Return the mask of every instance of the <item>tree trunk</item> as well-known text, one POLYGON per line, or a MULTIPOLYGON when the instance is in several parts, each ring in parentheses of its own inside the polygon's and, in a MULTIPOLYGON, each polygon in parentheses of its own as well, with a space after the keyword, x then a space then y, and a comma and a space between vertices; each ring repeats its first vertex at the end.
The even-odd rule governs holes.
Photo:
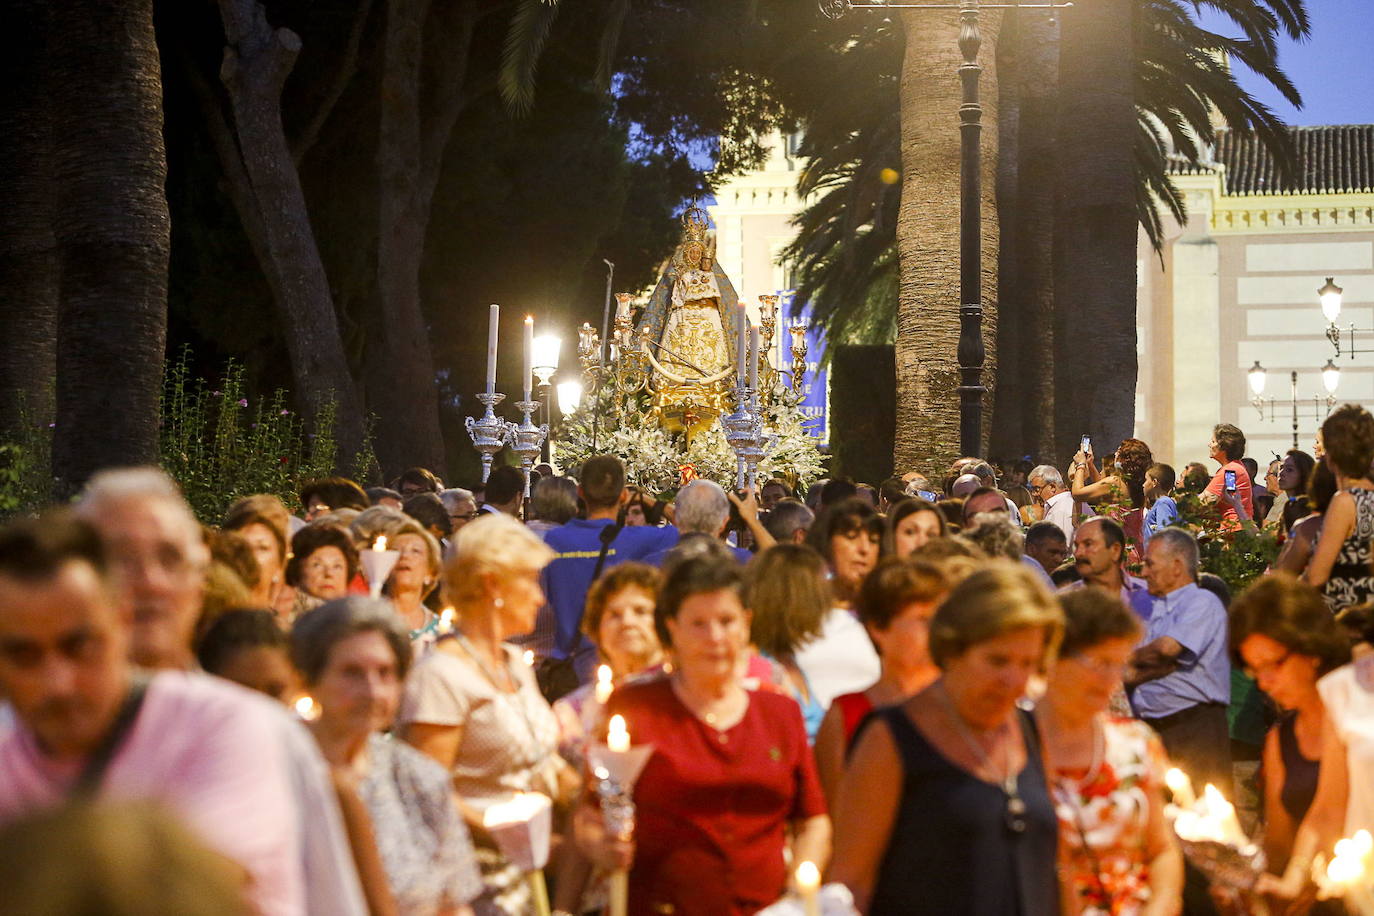
POLYGON ((1058 27, 1045 11, 1035 10, 1020 15, 1016 37, 1017 83, 1015 90, 1020 111, 1017 151, 1019 178, 1014 212, 1016 245, 1012 255, 1016 262, 1017 297, 1021 315, 1016 340, 1007 342, 1019 350, 1019 400, 1022 432, 1021 448, 1037 461, 1059 465, 1054 439, 1056 391, 1054 373, 1055 312, 1053 260, 1056 142, 1056 116, 1058 73, 1058 27))
POLYGON ((387 477, 417 464, 445 475, 445 449, 439 423, 438 400, 429 329, 421 303, 420 274, 434 191, 452 126, 465 102, 462 92, 476 14, 473 2, 453 3, 431 10, 430 0, 388 0, 386 15, 377 164, 379 173, 378 302, 380 312, 370 339, 365 376, 369 407, 378 417, 377 455, 387 477))
MULTIPOLYGON (((343 460, 359 452, 365 439, 363 416, 343 348, 330 288, 310 222, 299 178, 283 128, 280 106, 282 88, 300 49, 300 38, 289 29, 271 27, 258 0, 219 0, 227 41, 220 75, 230 98, 238 150, 217 143, 230 184, 238 184, 233 196, 256 251, 283 318, 296 395, 307 416, 314 417, 321 405, 333 399, 336 405, 335 437, 343 460)), ((219 117, 217 107, 209 116, 219 117)))
POLYGON ((5 41, 0 85, 8 87, 0 101, 0 209, 5 216, 6 230, 0 234, 0 327, 4 328, 4 342, 0 349, 0 440, 14 436, 24 424, 44 427, 53 421, 58 297, 57 248, 52 226, 51 115, 46 90, 46 58, 50 36, 48 0, 13 0, 3 18, 5 41))
POLYGON ((154 36, 152 0, 69 0, 51 5, 48 99, 52 113, 54 225, 61 281, 57 346, 56 428, 52 447, 57 496, 69 495, 101 467, 154 462, 158 453, 158 414, 165 344, 170 221, 165 195, 166 163, 162 130, 162 94, 158 51, 154 36))
MULTIPOLYGON (((904 182, 897 233, 900 265, 896 358, 898 399, 894 462, 897 472, 916 468, 935 475, 958 455, 960 431, 958 347, 960 303, 959 211, 960 205, 960 85, 957 73, 963 59, 957 45, 958 21, 953 13, 922 11, 904 13, 906 45, 901 85, 904 182)), ((986 339, 995 340, 998 222, 995 195, 998 85, 993 60, 1002 13, 984 10, 981 17, 983 40, 981 94, 983 100, 982 175, 983 232, 981 261, 986 339)), ((994 346, 988 348, 984 385, 994 377, 996 362, 994 346)), ((993 402, 985 396, 985 410, 993 402)))
POLYGON ((1057 457, 1063 461, 1075 451, 1080 434, 1092 435, 1098 455, 1104 455, 1133 432, 1136 376, 1136 308, 1137 218, 1134 205, 1135 174, 1133 152, 1136 118, 1133 95, 1134 3, 1130 0, 1097 0, 1077 6, 1061 19, 1059 129, 1057 197, 1054 242, 1056 421, 1057 457))

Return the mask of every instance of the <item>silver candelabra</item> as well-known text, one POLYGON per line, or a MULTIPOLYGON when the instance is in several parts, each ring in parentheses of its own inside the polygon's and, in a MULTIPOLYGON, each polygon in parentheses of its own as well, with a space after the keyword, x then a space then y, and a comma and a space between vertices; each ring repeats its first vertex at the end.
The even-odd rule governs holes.
POLYGON ((508 424, 495 416, 494 407, 504 399, 505 395, 501 393, 486 392, 477 394, 477 398, 485 407, 484 415, 479 419, 471 417, 466 418, 465 425, 468 433, 481 456, 482 472, 482 480, 485 485, 489 476, 495 454, 505 446, 508 438, 508 424))

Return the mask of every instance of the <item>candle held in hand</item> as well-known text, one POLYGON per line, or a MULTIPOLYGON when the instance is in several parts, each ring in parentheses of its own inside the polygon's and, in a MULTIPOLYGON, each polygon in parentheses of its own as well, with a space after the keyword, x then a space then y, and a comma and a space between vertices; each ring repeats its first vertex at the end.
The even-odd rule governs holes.
POLYGON ((818 892, 820 885, 820 875, 818 867, 812 861, 801 861, 795 873, 796 886, 803 905, 804 916, 819 916, 820 912, 818 892))
POLYGON ((1165 775, 1165 781, 1173 796, 1173 802, 1181 808, 1192 808, 1196 801, 1190 778, 1177 767, 1168 769, 1165 775))
POLYGON ((372 550, 380 552, 385 551, 387 547, 388 538, 384 535, 379 535, 375 540, 372 546, 372 550))
POLYGON ((607 746, 612 752, 621 753, 629 752, 631 743, 625 718, 618 714, 611 717, 607 737, 607 746))
POLYGON ((595 699, 599 705, 604 706, 608 701, 614 689, 612 669, 607 665, 600 665, 597 670, 597 679, 594 691, 595 699))

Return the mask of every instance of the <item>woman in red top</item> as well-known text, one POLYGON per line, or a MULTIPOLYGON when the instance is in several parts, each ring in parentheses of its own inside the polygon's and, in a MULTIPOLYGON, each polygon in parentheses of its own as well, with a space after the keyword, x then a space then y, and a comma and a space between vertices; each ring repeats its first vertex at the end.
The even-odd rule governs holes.
POLYGON ((667 575, 655 614, 660 638, 673 651, 674 669, 667 678, 622 686, 609 700, 607 715, 623 714, 635 744, 653 744, 654 752, 635 786, 636 822, 634 841, 619 843, 605 835, 599 809, 589 797, 575 819, 578 842, 592 860, 608 868, 630 867, 629 908, 631 914, 675 913, 679 916, 745 916, 776 901, 786 890, 788 878, 784 855, 790 829, 794 862, 810 860, 823 870, 829 855, 830 826, 798 706, 791 698, 769 691, 745 691, 736 672, 749 643, 750 615, 741 602, 742 576, 737 563, 703 555, 682 561, 667 575))

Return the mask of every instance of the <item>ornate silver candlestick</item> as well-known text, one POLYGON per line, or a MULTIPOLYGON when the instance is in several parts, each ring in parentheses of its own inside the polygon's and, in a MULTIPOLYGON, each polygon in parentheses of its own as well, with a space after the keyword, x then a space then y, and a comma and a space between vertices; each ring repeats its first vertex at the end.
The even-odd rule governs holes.
POLYGON ((494 455, 507 444, 508 424, 495 416, 494 407, 504 399, 504 393, 478 393, 477 398, 485 407, 485 413, 480 419, 469 417, 465 419, 465 425, 476 449, 481 453, 482 473, 482 482, 486 482, 491 471, 494 455))
POLYGON ((539 456, 545 439, 548 434, 548 424, 534 426, 531 416, 540 406, 540 402, 536 400, 526 400, 516 403, 516 408, 522 411, 523 419, 520 424, 507 424, 508 440, 512 449, 520 458, 521 466, 525 476, 525 496, 530 497, 530 472, 539 456))
POLYGON ((757 463, 761 460, 763 439, 762 418, 757 408, 757 393, 752 389, 741 386, 736 389, 736 410, 720 417, 726 440, 736 454, 737 462, 736 489, 742 489, 751 484, 751 477, 756 474, 757 463))

